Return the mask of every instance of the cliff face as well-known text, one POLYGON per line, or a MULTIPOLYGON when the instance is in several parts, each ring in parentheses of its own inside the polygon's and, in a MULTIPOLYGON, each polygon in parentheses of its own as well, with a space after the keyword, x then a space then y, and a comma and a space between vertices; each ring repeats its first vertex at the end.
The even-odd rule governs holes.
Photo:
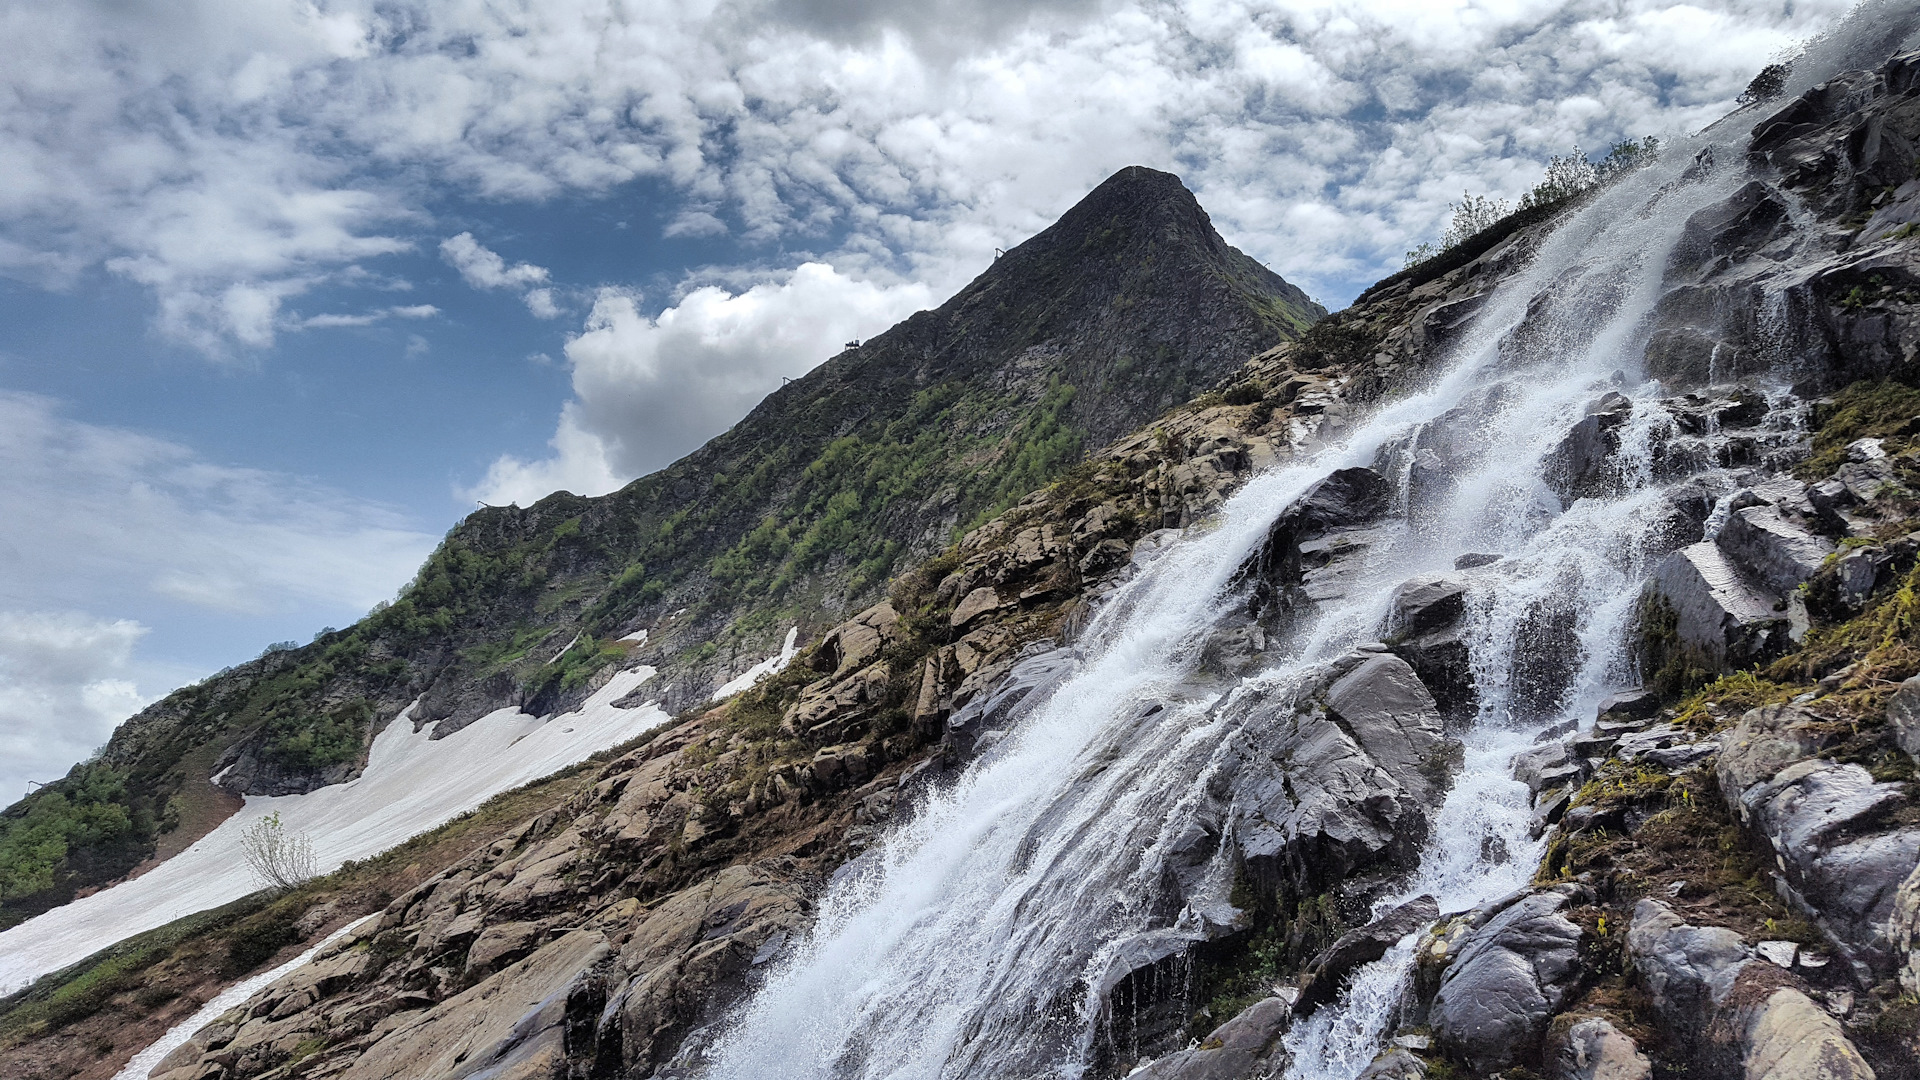
POLYGON ((217 772, 229 793, 287 795, 356 776, 372 736, 410 701, 421 700, 413 718, 443 735, 505 705, 543 716, 573 707, 619 669, 646 662, 660 671, 643 693, 674 711, 704 701, 720 684, 779 649, 791 626, 806 640, 881 595, 891 574, 947 547, 960 532, 1060 474, 1086 453, 1221 379, 1255 353, 1296 336, 1323 312, 1298 290, 1225 243, 1177 177, 1136 166, 1114 175, 1047 230, 1007 253, 951 300, 829 360, 770 396, 736 427, 672 466, 600 499, 558 493, 529 508, 486 508, 457 525, 402 596, 358 624, 296 649, 270 653, 157 703, 119 728, 100 761, 0 816, 0 920, 13 921, 126 871, 179 828, 217 819, 202 781, 217 772))

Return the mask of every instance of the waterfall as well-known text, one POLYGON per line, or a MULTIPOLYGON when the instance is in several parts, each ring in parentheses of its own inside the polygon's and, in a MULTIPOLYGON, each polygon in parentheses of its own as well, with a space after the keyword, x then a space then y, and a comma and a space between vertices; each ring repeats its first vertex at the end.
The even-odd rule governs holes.
MULTIPOLYGON (((1496 552, 1505 558, 1469 571, 1468 636, 1479 710, 1462 734, 1464 754, 1416 871, 1386 903, 1431 892, 1445 911, 1461 911, 1525 885, 1539 861, 1524 787, 1508 777, 1511 758, 1548 728, 1590 720, 1600 698, 1631 680, 1625 646, 1641 581, 1668 549, 1667 490, 1689 472, 1656 468, 1655 449, 1674 437, 1658 386, 1639 376, 1639 358, 1668 257, 1689 214, 1724 199, 1748 179, 1739 167, 1684 171, 1700 151, 1737 163, 1746 131, 1723 125, 1670 145, 1661 161, 1603 190, 1543 240, 1528 266, 1500 283, 1430 389, 1386 406, 1340 444, 1255 477, 1207 524, 1171 546, 1107 599, 1076 646, 1073 673, 1004 737, 922 805, 823 896, 812 933, 728 1021, 698 1067, 708 1078, 885 1078, 1081 1076, 1089 1069, 1113 973, 1206 939, 1217 912, 1167 903, 1169 862, 1191 830, 1208 826, 1209 786, 1235 752, 1235 695, 1278 692, 1351 647, 1379 636, 1390 590, 1413 575, 1449 572, 1462 552, 1496 552), (1438 423, 1468 428, 1478 450, 1421 513, 1401 505, 1357 559, 1355 584, 1266 654, 1267 670, 1237 681, 1203 671, 1201 649, 1227 610, 1242 603, 1235 574, 1259 550, 1274 519, 1333 469, 1386 461, 1438 423), (1608 494, 1564 503, 1545 480, 1552 453, 1595 400, 1612 391, 1632 401, 1608 494)), ((1377 1051, 1412 952, 1405 943, 1357 974, 1347 995, 1289 1033, 1295 1078, 1350 1080, 1377 1051)), ((1216 880, 1232 873, 1223 856, 1205 868, 1216 880)))

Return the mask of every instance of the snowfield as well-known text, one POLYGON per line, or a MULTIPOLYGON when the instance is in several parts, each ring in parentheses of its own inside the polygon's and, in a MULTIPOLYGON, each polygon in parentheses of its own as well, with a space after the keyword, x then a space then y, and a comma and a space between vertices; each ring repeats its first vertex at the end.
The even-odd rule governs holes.
POLYGON ((366 769, 358 779, 302 795, 247 798, 244 808, 186 850, 140 877, 67 904, 0 933, 0 993, 9 992, 125 938, 242 897, 258 888, 246 866, 239 841, 246 827, 277 811, 286 831, 309 836, 319 872, 329 872, 348 860, 368 858, 476 807, 493 796, 545 776, 634 737, 670 718, 654 704, 622 709, 612 704, 651 679, 656 669, 643 667, 621 672, 573 712, 545 718, 532 717, 515 708, 500 709, 435 742, 432 724, 416 733, 407 708, 374 739, 366 769))

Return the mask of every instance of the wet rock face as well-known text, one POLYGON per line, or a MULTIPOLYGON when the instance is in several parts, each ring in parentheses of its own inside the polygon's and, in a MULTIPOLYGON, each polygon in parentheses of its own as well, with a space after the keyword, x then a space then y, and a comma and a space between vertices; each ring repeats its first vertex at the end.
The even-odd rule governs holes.
POLYGON ((1304 1018, 1335 998, 1353 971, 1360 966, 1377 960, 1402 939, 1440 916, 1438 904, 1432 896, 1422 896, 1397 907, 1365 926, 1345 934, 1310 961, 1300 981, 1300 993, 1294 1007, 1296 1015, 1304 1018))
MULTIPOLYGON (((1647 373, 1668 382, 1701 385, 1746 377, 1790 358, 1806 389, 1822 390, 1902 371, 1914 362, 1911 344, 1920 325, 1915 257, 1902 229, 1920 216, 1920 187, 1913 187, 1913 148, 1920 143, 1920 101, 1909 93, 1916 56, 1896 56, 1874 71, 1843 72, 1756 122, 1746 164, 1753 177, 1720 203, 1701 209, 1691 217, 1666 269, 1669 291, 1658 305, 1646 352, 1647 373), (1796 202, 1813 213, 1790 211, 1796 202)), ((1707 162, 1703 171, 1740 167, 1734 162, 1707 162)))
POLYGON ((1439 1044, 1481 1073, 1503 1068, 1538 1045, 1549 1020, 1559 1009, 1578 979, 1580 928, 1559 913, 1569 902, 1569 889, 1523 894, 1498 910, 1461 942, 1442 976, 1428 1015, 1439 1044))
POLYGON ((1449 575, 1408 581, 1397 588, 1390 602, 1390 613, 1385 631, 1394 653, 1407 662, 1432 694, 1444 718, 1453 723, 1464 722, 1471 714, 1477 699, 1469 652, 1464 632, 1467 590, 1464 580, 1449 575))
POLYGON ((1426 836, 1429 818, 1439 805, 1448 745, 1434 701, 1405 662, 1387 652, 1355 655, 1335 665, 1331 679, 1270 697, 1255 697, 1234 706, 1228 717, 1241 725, 1242 752, 1226 778, 1240 852, 1249 875, 1269 890, 1295 896, 1314 895, 1340 882, 1356 882, 1364 875, 1411 867, 1426 836))

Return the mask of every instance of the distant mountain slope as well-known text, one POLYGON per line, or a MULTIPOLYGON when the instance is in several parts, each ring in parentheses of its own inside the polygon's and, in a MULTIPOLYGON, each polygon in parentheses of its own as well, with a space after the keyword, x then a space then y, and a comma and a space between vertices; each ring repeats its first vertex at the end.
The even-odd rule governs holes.
POLYGON ((0 814, 0 926, 69 899, 78 888, 112 879, 219 818, 206 777, 219 771, 227 791, 256 794, 301 792, 356 775, 373 733, 417 697, 416 720, 440 720, 442 735, 504 705, 550 714, 580 701, 621 663, 648 662, 662 671, 642 692, 674 711, 697 702, 780 645, 790 626, 809 636, 881 596, 891 571, 946 548, 960 532, 1063 473, 1084 455, 1219 381, 1255 353, 1298 336, 1324 312, 1300 291, 1223 241, 1195 199, 1173 175, 1134 166, 1112 176, 1050 228, 1009 252, 939 309, 920 313, 775 392, 734 428, 673 465, 600 499, 558 493, 529 508, 485 508, 457 526, 399 598, 359 623, 301 648, 271 653, 160 701, 119 728, 101 758, 0 814))

